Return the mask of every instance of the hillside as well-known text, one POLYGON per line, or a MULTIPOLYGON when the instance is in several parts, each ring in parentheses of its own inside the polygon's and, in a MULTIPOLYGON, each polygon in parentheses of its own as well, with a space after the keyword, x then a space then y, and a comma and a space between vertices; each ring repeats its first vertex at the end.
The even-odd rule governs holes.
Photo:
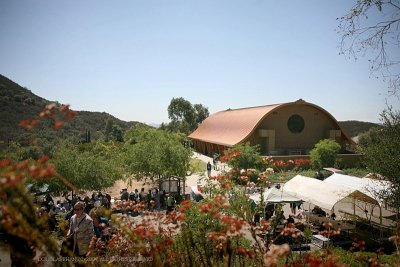
POLYGON ((366 132, 370 129, 374 127, 380 127, 380 125, 375 123, 350 120, 348 121, 340 121, 338 122, 340 126, 349 137, 354 137, 366 132))
MULTIPOLYGON (((0 74, 0 148, 5 146, 9 142, 14 142, 24 143, 31 134, 18 126, 19 122, 24 119, 30 119, 37 118, 39 112, 43 110, 45 106, 51 102, 34 94, 29 90, 21 86, 5 77, 0 74)), ((48 123, 42 123, 32 132, 38 137, 46 140, 52 144, 57 143, 57 140, 69 138, 79 141, 83 139, 87 130, 90 131, 92 140, 96 140, 104 137, 104 133, 107 121, 111 119, 114 125, 118 125, 123 131, 128 129, 137 122, 126 122, 118 119, 107 113, 103 112, 76 111, 77 113, 76 117, 59 130, 53 130, 48 123)))

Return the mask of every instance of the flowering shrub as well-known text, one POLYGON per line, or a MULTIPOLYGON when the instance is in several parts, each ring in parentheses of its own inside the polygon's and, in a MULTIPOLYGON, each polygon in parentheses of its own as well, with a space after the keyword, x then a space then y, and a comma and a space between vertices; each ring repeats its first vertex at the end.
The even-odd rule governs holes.
MULTIPOLYGON (((36 181, 49 180, 47 179, 56 178, 72 189, 76 188, 54 170, 54 166, 50 163, 48 156, 42 155, 39 160, 26 160, 19 162, 14 162, 8 159, 4 159, 0 161, 0 208, 1 232, 11 248, 11 257, 14 265, 26 266, 31 265, 35 254, 35 249, 45 252, 47 256, 57 257, 59 250, 59 246, 57 242, 50 233, 48 222, 50 218, 46 214, 39 216, 37 207, 35 206, 33 196, 29 194, 25 183, 29 179, 36 181)), ((51 119, 53 122, 53 127, 58 128, 62 126, 65 120, 70 120, 75 116, 75 112, 71 111, 67 105, 58 106, 54 104, 50 104, 39 114, 39 118, 21 121, 20 126, 30 131, 40 123, 42 119, 51 119)))
POLYGON ((310 168, 311 166, 311 160, 307 159, 295 159, 294 162, 295 168, 297 171, 302 170, 306 170, 310 168))
POLYGON ((240 157, 241 154, 235 149, 231 149, 226 152, 225 155, 221 156, 220 159, 221 163, 225 163, 231 161, 236 161, 238 157, 240 157))
POLYGON ((308 159, 296 159, 294 160, 275 160, 273 163, 275 170, 281 172, 285 171, 289 171, 293 170, 297 171, 309 169, 311 166, 311 161, 308 159))
POLYGON ((277 171, 281 172, 291 170, 293 169, 295 165, 293 160, 286 160, 288 161, 281 160, 277 160, 275 161, 274 162, 274 167, 275 167, 277 171))
POLYGON ((259 150, 259 145, 252 146, 249 143, 236 145, 229 149, 224 152, 224 154, 221 158, 221 162, 225 163, 233 169, 239 169, 239 170, 243 169, 247 170, 248 169, 255 169, 260 170, 265 169, 270 166, 271 162, 270 163, 270 158, 265 158, 261 157, 259 150))

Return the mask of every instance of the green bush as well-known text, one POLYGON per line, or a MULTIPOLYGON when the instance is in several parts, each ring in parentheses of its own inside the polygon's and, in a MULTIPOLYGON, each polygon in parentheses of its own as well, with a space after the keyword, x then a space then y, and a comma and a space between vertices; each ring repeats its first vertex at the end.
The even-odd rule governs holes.
POLYGON ((339 260, 348 266, 355 267, 368 266, 373 266, 373 264, 378 262, 384 266, 398 266, 399 262, 397 255, 393 254, 391 255, 379 254, 371 252, 352 252, 344 250, 340 248, 334 248, 333 251, 334 255, 341 259, 339 260))
POLYGON ((313 167, 314 168, 319 170, 325 167, 330 167, 335 166, 337 153, 339 152, 341 147, 338 143, 333 140, 328 139, 324 139, 317 143, 310 153, 311 163, 313 167))

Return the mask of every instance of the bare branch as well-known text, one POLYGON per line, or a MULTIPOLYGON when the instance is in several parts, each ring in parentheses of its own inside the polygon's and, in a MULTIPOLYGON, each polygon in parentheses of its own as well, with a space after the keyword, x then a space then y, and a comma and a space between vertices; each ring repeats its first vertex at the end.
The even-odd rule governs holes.
POLYGON ((340 46, 340 53, 348 57, 357 60, 358 56, 369 56, 370 69, 370 73, 377 78, 381 78, 388 83, 388 91, 389 95, 398 95, 400 88, 400 73, 399 68, 400 62, 398 50, 400 46, 400 0, 359 0, 352 8, 348 14, 338 19, 339 20, 338 33, 342 35, 340 46), (389 19, 367 26, 363 26, 368 22, 369 14, 378 12, 389 19), (377 10, 371 9, 376 6, 377 10))

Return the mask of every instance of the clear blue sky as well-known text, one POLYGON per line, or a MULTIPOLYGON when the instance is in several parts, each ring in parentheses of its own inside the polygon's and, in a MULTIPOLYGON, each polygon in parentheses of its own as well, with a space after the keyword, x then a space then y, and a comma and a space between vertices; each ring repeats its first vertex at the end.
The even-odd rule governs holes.
POLYGON ((71 109, 106 112, 123 120, 159 123, 168 121, 167 108, 173 97, 182 97, 194 104, 203 104, 212 113, 230 108, 246 107, 295 101, 300 98, 324 108, 338 120, 355 120, 379 122, 379 114, 385 107, 385 93, 388 87, 384 82, 370 77, 367 58, 361 58, 356 62, 339 55, 340 36, 335 31, 338 25, 336 18, 346 14, 352 5, 350 0, 273 1, 251 0, 115 0, 59 0, 0 0, 0 73, 32 91, 43 98, 71 105, 71 109))

